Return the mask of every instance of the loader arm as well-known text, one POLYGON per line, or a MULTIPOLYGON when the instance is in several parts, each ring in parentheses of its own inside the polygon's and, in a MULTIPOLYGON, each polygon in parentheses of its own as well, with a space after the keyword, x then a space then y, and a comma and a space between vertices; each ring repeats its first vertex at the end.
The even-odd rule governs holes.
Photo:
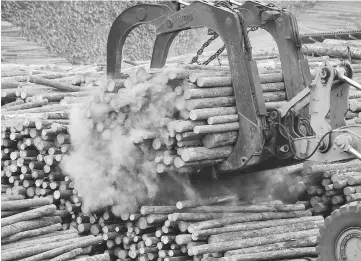
MULTIPOLYGON (((292 100, 282 107, 271 112, 271 128, 276 128, 279 135, 284 137, 284 144, 278 146, 287 147, 286 151, 298 159, 303 160, 311 160, 319 162, 331 162, 355 158, 361 159, 361 125, 357 124, 347 126, 344 117, 348 109, 348 105, 349 89, 351 85, 361 91, 361 85, 352 80, 352 69, 349 63, 345 62, 335 67, 331 66, 328 62, 324 62, 320 67, 314 81, 311 85, 292 100), (292 129, 285 124, 290 116, 296 117, 301 109, 309 104, 310 126, 314 132, 314 135, 305 135, 301 137, 292 136, 292 129)), ((280 137, 279 141, 283 140, 280 137)))

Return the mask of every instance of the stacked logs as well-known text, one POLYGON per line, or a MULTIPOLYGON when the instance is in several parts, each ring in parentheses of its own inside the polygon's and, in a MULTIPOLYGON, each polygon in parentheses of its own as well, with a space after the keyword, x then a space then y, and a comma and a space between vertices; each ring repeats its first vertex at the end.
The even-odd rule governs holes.
MULTIPOLYGON (((216 67, 212 67, 205 70, 196 72, 188 71, 170 72, 169 77, 171 80, 176 79, 184 79, 183 83, 175 88, 174 91, 177 95, 175 105, 179 112, 180 118, 174 121, 171 121, 167 124, 168 134, 164 141, 158 140, 154 140, 152 148, 156 150, 164 147, 168 148, 165 153, 156 159, 158 163, 157 172, 161 173, 168 169, 187 167, 202 166, 220 162, 231 154, 233 146, 237 139, 239 126, 234 94, 231 79, 227 71, 223 71, 216 67)), ((266 74, 261 74, 261 83, 263 90, 263 94, 266 104, 267 109, 277 108, 285 103, 286 96, 282 73, 268 73, 266 74)), ((350 93, 350 103, 358 105, 361 92, 353 90, 350 93)), ((346 119, 357 118, 358 114, 352 106, 354 112, 350 112, 346 115, 346 119)), ((361 66, 355 67, 355 75, 359 75, 361 71, 361 66)), ((354 123, 359 120, 354 119, 348 123, 354 123)))
POLYGON ((308 175, 318 176, 318 181, 315 185, 307 187, 307 193, 309 197, 309 201, 315 214, 321 214, 325 216, 329 215, 334 210, 339 208, 343 205, 353 201, 361 201, 361 164, 358 159, 347 163, 325 164, 304 163, 304 172, 308 175))
POLYGON ((226 260, 233 258, 240 260, 260 260, 265 256, 270 258, 266 260, 286 259, 291 260, 298 258, 311 258, 316 256, 315 248, 318 228, 323 222, 323 216, 312 216, 311 210, 305 210, 304 204, 284 204, 280 201, 260 202, 253 204, 249 202, 240 201, 234 196, 207 198, 201 202, 192 200, 177 202, 176 206, 142 206, 139 213, 124 216, 123 234, 114 235, 112 253, 121 260, 164 260, 171 261, 196 260, 211 258, 220 258, 226 260))
MULTIPOLYGON (((2 67, 1 88, 1 99, 3 111, 20 111, 28 109, 58 104, 59 108, 63 105, 65 107, 80 101, 89 101, 96 86, 100 84, 98 80, 104 73, 98 70, 102 68, 95 66, 91 66, 75 68, 59 68, 49 69, 43 66, 36 66, 7 65, 2 67)), ((38 110, 27 111, 34 113, 38 110)), ((40 108, 39 112, 43 111, 40 108)))
POLYGON ((43 260, 47 259, 58 260, 67 260, 82 255, 86 255, 90 253, 93 245, 96 245, 102 242, 102 237, 86 236, 79 236, 77 230, 71 229, 62 231, 62 218, 67 217, 66 211, 58 210, 50 198, 26 199, 21 195, 6 195, 2 194, 1 201, 1 260, 43 260))

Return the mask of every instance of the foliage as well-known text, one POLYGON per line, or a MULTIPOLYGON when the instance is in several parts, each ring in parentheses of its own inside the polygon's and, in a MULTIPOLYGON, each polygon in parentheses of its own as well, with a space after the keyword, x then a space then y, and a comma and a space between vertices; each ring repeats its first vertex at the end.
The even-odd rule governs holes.
MULTIPOLYGON (((23 29, 23 36, 32 41, 39 43, 48 48, 50 52, 66 58, 73 63, 104 63, 106 59, 106 46, 109 29, 118 15, 128 7, 138 4, 134 1, 1 1, 2 13, 2 19, 6 20, 23 29)), ((137 28, 128 36, 124 49, 124 58, 132 60, 142 60, 149 59, 151 55, 155 37, 154 28, 155 27, 144 25, 137 28)), ((177 37, 174 42, 174 46, 171 51, 176 55, 184 54, 194 50, 195 43, 201 41, 203 36, 198 30, 190 30, 182 33, 181 37, 177 37)))

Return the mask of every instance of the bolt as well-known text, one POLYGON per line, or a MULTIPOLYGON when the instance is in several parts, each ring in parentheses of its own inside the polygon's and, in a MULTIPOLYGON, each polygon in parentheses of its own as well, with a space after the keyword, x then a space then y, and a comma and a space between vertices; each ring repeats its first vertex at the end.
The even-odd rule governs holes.
POLYGON ((170 28, 173 26, 173 23, 171 19, 167 19, 166 21, 166 25, 169 29, 170 28))
POLYGON ((136 15, 137 19, 141 21, 142 21, 146 18, 147 14, 147 11, 143 8, 139 8, 138 10, 137 8, 136 15))

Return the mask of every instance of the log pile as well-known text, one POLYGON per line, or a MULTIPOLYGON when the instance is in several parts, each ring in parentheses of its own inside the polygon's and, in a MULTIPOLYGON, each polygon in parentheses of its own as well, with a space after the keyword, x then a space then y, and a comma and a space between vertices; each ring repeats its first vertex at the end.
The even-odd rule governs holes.
POLYGON ((10 195, 2 194, 1 199, 1 260, 9 260, 45 260, 49 259, 56 260, 67 260, 82 255, 87 255, 91 252, 92 247, 102 242, 103 238, 92 236, 79 236, 78 230, 72 229, 62 231, 62 220, 67 217, 69 213, 65 210, 58 210, 50 198, 27 199, 22 195, 10 195))
MULTIPOLYGON (((165 260, 169 261, 192 260, 198 260, 212 258, 219 258, 227 260, 234 257, 240 260, 261 260, 262 256, 268 256, 270 261, 279 259, 296 260, 300 258, 312 258, 316 256, 315 248, 318 228, 323 222, 323 216, 312 216, 311 210, 305 210, 305 206, 301 203, 291 204, 285 204, 277 200, 265 202, 253 202, 241 201, 235 196, 223 196, 219 197, 207 198, 201 201, 195 200, 178 201, 176 205, 160 206, 142 206, 139 212, 122 216, 123 221, 119 221, 117 229, 103 234, 103 238, 108 238, 107 244, 110 249, 110 254, 121 260, 165 260)), ((92 234, 98 233, 97 225, 91 225, 92 234)))
POLYGON ((305 163, 303 172, 307 175, 316 176, 318 181, 314 185, 307 188, 307 193, 309 198, 309 202, 315 214, 327 216, 334 210, 340 208, 341 206, 350 202, 361 200, 361 164, 359 160, 355 160, 345 163, 325 164, 305 163))
MULTIPOLYGON (((56 67, 50 68, 46 66, 27 66, 12 64, 2 65, 1 86, 1 98, 2 108, 4 112, 16 111, 30 113, 43 112, 47 110, 38 107, 47 107, 57 105, 59 110, 64 109, 82 101, 90 101, 93 93, 99 84, 99 81, 104 73, 100 71, 102 67, 96 66, 62 67, 56 67), (28 109, 34 109, 29 111, 24 111, 28 109)), ((12 113, 3 113, 4 116, 12 113)))

